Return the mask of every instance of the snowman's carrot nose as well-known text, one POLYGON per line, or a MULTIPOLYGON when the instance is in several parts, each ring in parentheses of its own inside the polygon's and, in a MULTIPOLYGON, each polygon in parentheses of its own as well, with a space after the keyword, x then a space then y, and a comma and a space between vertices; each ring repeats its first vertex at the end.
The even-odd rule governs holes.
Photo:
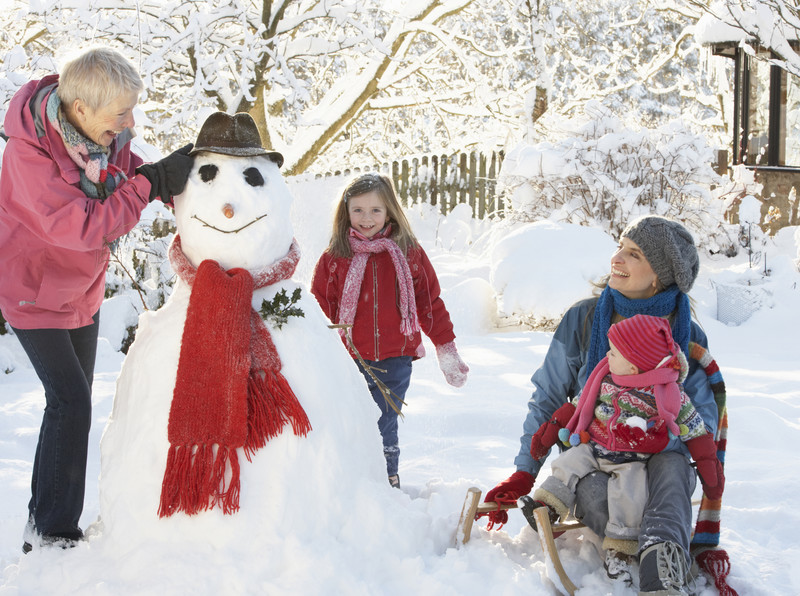
POLYGON ((234 215, 234 210, 233 206, 229 204, 225 204, 222 209, 224 216, 229 219, 233 217, 234 215))

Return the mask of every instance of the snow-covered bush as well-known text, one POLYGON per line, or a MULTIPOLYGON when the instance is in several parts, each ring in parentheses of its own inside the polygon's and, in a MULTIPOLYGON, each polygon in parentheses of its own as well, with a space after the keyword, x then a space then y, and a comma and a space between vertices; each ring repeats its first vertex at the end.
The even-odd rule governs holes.
MULTIPOLYGON (((155 201, 143 213, 139 224, 130 232, 112 244, 109 267, 106 276, 106 298, 127 296, 134 313, 124 332, 120 330, 108 330, 111 336, 120 338, 120 345, 115 347, 125 352, 134 339, 138 315, 145 310, 155 310, 164 304, 172 290, 175 278, 167 257, 167 251, 175 230, 174 215, 155 201)), ((114 321, 126 321, 125 317, 115 316, 114 321)))
POLYGON ((506 155, 498 184, 510 209, 507 216, 516 221, 535 221, 543 219, 600 227, 617 238, 629 221, 640 215, 654 213, 681 221, 693 232, 699 245, 713 252, 729 252, 730 234, 725 228, 725 197, 711 191, 728 180, 713 171, 714 150, 705 140, 676 121, 654 129, 632 130, 619 118, 594 101, 586 106, 584 121, 563 121, 561 140, 519 145, 506 155))

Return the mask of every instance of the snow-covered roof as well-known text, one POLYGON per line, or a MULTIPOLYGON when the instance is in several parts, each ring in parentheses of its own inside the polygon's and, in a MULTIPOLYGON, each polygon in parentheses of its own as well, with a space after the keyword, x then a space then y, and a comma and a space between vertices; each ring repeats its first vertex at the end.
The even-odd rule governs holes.
POLYGON ((742 29, 731 25, 710 14, 705 14, 700 18, 695 26, 695 31, 694 35, 695 39, 703 45, 714 45, 728 42, 729 43, 737 44, 744 40, 752 39, 752 37, 747 35, 742 29))
POLYGON ((770 6, 763 4, 756 4, 745 12, 738 6, 729 3, 715 2, 709 9, 698 21, 695 27, 695 37, 702 45, 716 45, 720 44, 733 45, 746 41, 755 41, 757 35, 761 38, 763 45, 779 45, 783 39, 792 42, 798 41, 798 31, 772 10, 770 6))

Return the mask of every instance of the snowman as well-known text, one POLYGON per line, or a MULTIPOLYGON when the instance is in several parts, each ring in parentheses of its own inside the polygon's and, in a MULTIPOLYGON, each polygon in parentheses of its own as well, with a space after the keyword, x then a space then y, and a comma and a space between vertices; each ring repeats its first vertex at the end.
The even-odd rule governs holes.
POLYGON ((225 554, 228 566, 251 565, 249 553, 283 549, 289 536, 295 544, 320 540, 318 527, 354 527, 347 519, 361 508, 395 510, 399 492, 386 487, 380 440, 376 430, 374 407, 365 384, 310 292, 291 279, 299 257, 290 219, 291 196, 279 170, 283 156, 263 148, 254 121, 246 114, 229 115, 217 112, 205 120, 192 153, 196 159, 184 192, 174 198, 177 233, 168 251, 177 279, 172 295, 161 309, 141 315, 138 331, 119 376, 112 411, 101 441, 100 519, 95 530, 107 548, 129 551, 154 542, 174 544, 177 552, 193 551, 197 557, 225 554))

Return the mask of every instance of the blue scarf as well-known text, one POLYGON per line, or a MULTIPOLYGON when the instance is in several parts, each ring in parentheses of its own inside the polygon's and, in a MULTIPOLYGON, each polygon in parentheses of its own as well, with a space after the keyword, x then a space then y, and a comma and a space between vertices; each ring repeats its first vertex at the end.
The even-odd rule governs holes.
POLYGON ((607 332, 611 325, 612 317, 615 312, 625 318, 638 314, 666 317, 674 312, 675 316, 671 326, 674 341, 680 346, 687 358, 691 327, 691 312, 689 298, 675 284, 647 299, 629 299, 619 292, 607 286, 598 299, 593 318, 586 373, 590 373, 609 350, 607 332))

